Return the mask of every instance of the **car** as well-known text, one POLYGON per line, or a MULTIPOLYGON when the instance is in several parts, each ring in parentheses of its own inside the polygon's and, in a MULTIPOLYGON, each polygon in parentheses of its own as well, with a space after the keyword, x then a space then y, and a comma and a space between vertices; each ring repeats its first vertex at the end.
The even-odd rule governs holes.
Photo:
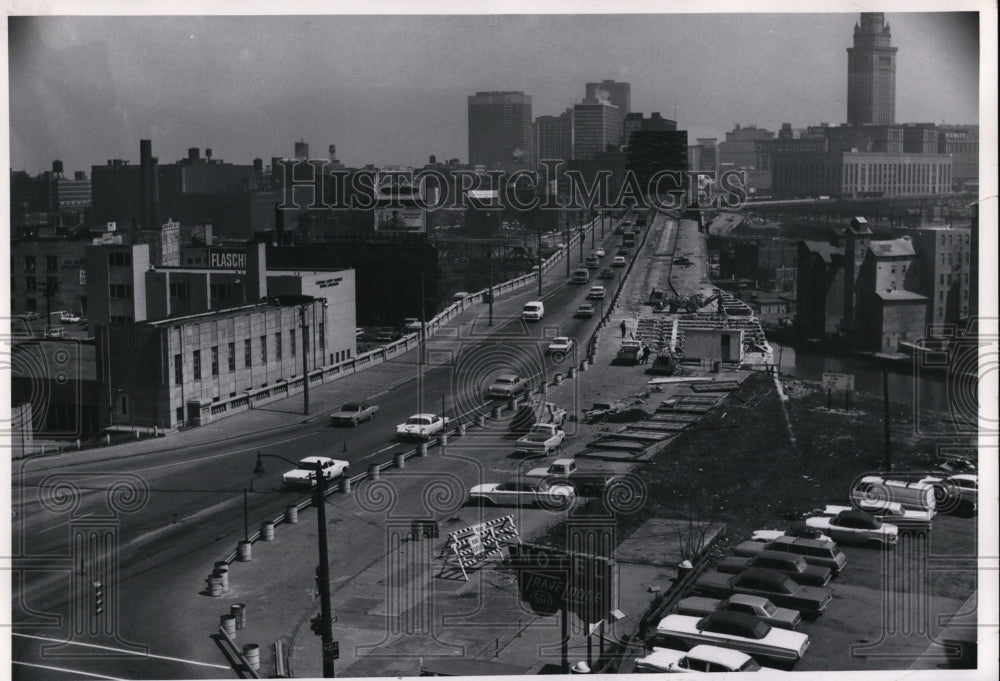
POLYGON ((618 268, 625 267, 627 263, 626 259, 624 255, 616 255, 612 261, 611 266, 618 268))
POLYGON ((638 364, 642 347, 640 341, 629 339, 621 341, 620 347, 616 354, 615 362, 621 364, 638 364))
POLYGON ((798 611, 777 606, 769 598, 744 594, 733 594, 727 599, 714 599, 692 596, 681 599, 675 609, 677 614, 696 616, 705 616, 716 611, 740 612, 753 615, 773 626, 788 629, 796 629, 801 622, 801 617, 798 611))
POLYGON ((736 575, 717 572, 709 572, 702 575, 696 580, 695 590, 715 596, 727 597, 735 593, 742 593, 766 597, 779 606, 797 610, 804 616, 815 616, 823 612, 832 600, 832 590, 827 587, 812 587, 799 584, 786 575, 769 569, 751 567, 736 575))
MULTIPOLYGON (((932 527, 932 514, 926 511, 920 511, 903 508, 898 502, 878 501, 872 500, 857 504, 857 509, 870 514, 885 523, 889 523, 898 527, 900 531, 929 531, 932 527)), ((852 506, 828 504, 822 508, 822 515, 835 516, 842 512, 852 510, 852 506)))
POLYGON ((630 250, 623 247, 619 247, 616 251, 615 256, 622 256, 627 258, 630 254, 630 250))
POLYGON ((597 285, 599 286, 592 286, 590 290, 587 295, 587 299, 600 300, 604 298, 606 293, 604 286, 597 285))
POLYGON ((687 652, 653 646, 652 652, 644 657, 635 659, 635 673, 719 673, 761 671, 762 667, 751 657, 742 652, 710 645, 696 645, 687 652))
POLYGON ((321 456, 309 456, 300 460, 297 468, 283 474, 282 479, 283 484, 287 486, 315 486, 316 482, 316 464, 320 465, 324 476, 328 481, 344 475, 350 466, 350 462, 321 456))
POLYGON ((506 372, 498 375, 492 384, 487 388, 487 397, 497 399, 507 399, 519 396, 528 392, 530 385, 528 379, 519 377, 516 373, 506 372))
POLYGON ((404 330, 408 333, 418 333, 422 330, 423 326, 422 322, 417 318, 409 317, 404 319, 403 324, 404 330))
POLYGON ((568 508, 576 496, 573 488, 567 485, 552 485, 544 480, 513 479, 500 483, 486 483, 473 486, 469 493, 469 502, 473 504, 490 505, 540 505, 558 508, 568 508))
POLYGON ((599 257, 603 257, 607 254, 606 253, 605 249, 603 247, 599 247, 594 250, 594 254, 595 254, 599 257))
POLYGON ((761 542, 770 542, 780 536, 784 536, 810 539, 827 542, 833 542, 832 538, 824 534, 820 530, 811 527, 801 522, 791 524, 786 530, 757 530, 753 532, 751 540, 761 542))
POLYGON ((356 333, 355 331, 356 338, 359 338, 366 334, 364 329, 359 327, 360 328, 356 328, 356 333))
POLYGON ((396 434, 399 439, 421 439, 425 440, 443 432, 450 423, 450 419, 439 415, 423 413, 410 416, 405 423, 396 426, 396 434))
POLYGON ((601 269, 598 276, 599 279, 604 279, 606 280, 615 278, 615 274, 614 269, 610 267, 606 267, 601 269))
POLYGON ((931 486, 934 493, 936 507, 940 507, 941 511, 960 511, 964 510, 975 512, 978 507, 978 476, 973 473, 959 473, 947 476, 933 475, 922 478, 919 482, 931 486))
POLYGON ((452 302, 459 302, 463 300, 471 295, 471 293, 464 291, 453 293, 452 298, 452 302))
POLYGON ((818 540, 802 537, 780 536, 769 542, 753 541, 742 542, 733 549, 734 555, 750 557, 765 550, 782 551, 804 557, 807 563, 830 568, 835 577, 845 568, 847 563, 847 557, 833 541, 818 540))
POLYGON ((47 338, 66 338, 66 328, 50 326, 45 328, 44 335, 47 338))
POLYGON ((878 545, 886 547, 892 547, 897 543, 899 530, 897 526, 882 522, 871 514, 854 509, 839 512, 836 516, 814 516, 806 519, 806 524, 827 533, 837 542, 847 544, 878 545))
POLYGON ((19 318, 25 321, 35 321, 40 319, 40 315, 36 312, 32 311, 28 311, 19 315, 19 318))
POLYGON ((574 346, 574 340, 569 337, 560 336, 558 337, 554 337, 547 347, 545 352, 553 355, 557 358, 561 358, 564 357, 571 352, 574 346))
POLYGON ((779 551, 763 551, 752 557, 729 556, 723 559, 717 563, 716 568, 719 572, 736 574, 750 567, 768 568, 789 576, 798 583, 817 586, 826 586, 831 579, 832 571, 827 567, 807 564, 803 557, 779 551))
POLYGON ((585 303, 580 305, 577 310, 574 314, 574 317, 579 318, 589 318, 593 316, 595 312, 595 309, 593 305, 589 303, 585 303))
POLYGON ((377 405, 370 404, 363 402, 351 402, 343 405, 338 411, 331 413, 329 418, 332 425, 347 425, 356 426, 361 422, 373 419, 379 408, 377 405))
POLYGON ((936 512, 935 492, 933 486, 916 480, 896 479, 890 479, 875 475, 864 476, 853 485, 850 496, 852 503, 858 503, 868 500, 882 500, 900 503, 904 508, 911 508, 916 510, 936 512))
POLYGON ((796 663, 805 653, 810 643, 808 634, 785 629, 775 628, 753 616, 742 613, 718 611, 702 618, 675 614, 668 615, 657 624, 655 638, 685 648, 706 644, 737 650, 751 656, 787 663, 796 663))
POLYGON ((81 321, 81 317, 70 312, 64 311, 60 313, 60 322, 64 324, 77 324, 81 321))

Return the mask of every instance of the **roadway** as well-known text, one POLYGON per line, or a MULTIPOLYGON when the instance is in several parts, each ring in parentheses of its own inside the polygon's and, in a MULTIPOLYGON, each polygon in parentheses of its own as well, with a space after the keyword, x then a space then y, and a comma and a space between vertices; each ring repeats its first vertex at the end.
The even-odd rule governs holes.
MULTIPOLYGON (((600 316, 601 301, 593 301, 598 313, 590 320, 572 317, 593 284, 605 284, 609 300, 622 275, 619 268, 613 281, 597 280, 594 270, 589 285, 570 285, 562 262, 543 277, 544 320, 539 323, 524 323, 518 315, 524 302, 538 298, 536 287, 524 289, 494 303, 492 327, 484 304, 457 321, 451 334, 441 332, 427 343, 423 363, 415 350, 392 361, 412 366, 412 379, 405 385, 359 394, 349 392, 349 379, 334 385, 322 408, 350 400, 368 400, 381 406, 375 419, 356 428, 332 428, 323 415, 265 432, 252 432, 252 415, 238 415, 246 424, 226 440, 121 459, 79 454, 80 465, 52 467, 45 459, 26 461, 12 479, 13 554, 50 562, 50 567, 24 571, 24 583, 15 582, 13 659, 15 678, 66 678, 66 672, 44 669, 72 667, 76 673, 106 675, 108 650, 75 647, 73 656, 83 651, 100 653, 85 660, 74 657, 71 665, 49 663, 53 654, 41 648, 51 643, 31 636, 64 640, 67 627, 83 626, 70 619, 74 588, 90 589, 89 565, 69 589, 64 564, 75 532, 102 518, 111 518, 117 540, 115 582, 105 585, 117 617, 114 628, 133 640, 154 641, 157 657, 129 655, 110 665, 127 678, 180 678, 225 675, 217 666, 221 654, 191 663, 190 633, 158 624, 158 602, 170 599, 171 589, 191 587, 174 580, 234 549, 237 540, 243 538, 245 517, 250 532, 290 504, 302 501, 306 492, 281 488, 281 474, 292 466, 265 457, 266 474, 256 478, 252 473, 258 452, 295 460, 313 454, 349 460, 351 476, 414 446, 394 440, 394 427, 415 412, 443 412, 452 417, 489 407, 484 391, 499 372, 513 370, 529 376, 550 375, 577 362, 600 316), (545 355, 544 348, 554 335, 572 336, 577 342, 576 356, 563 359, 545 355), (56 615, 54 621, 39 613, 56 615)), ((594 231, 607 252, 601 266, 608 266, 621 239, 608 228, 602 241, 599 222, 594 231)), ((112 635, 74 640, 95 640, 114 649, 129 647, 112 635)), ((295 396, 271 408, 295 411, 298 406, 295 396)), ((570 269, 581 266, 579 248, 573 248, 570 269)), ((593 242, 589 235, 583 254, 590 254, 593 242)))

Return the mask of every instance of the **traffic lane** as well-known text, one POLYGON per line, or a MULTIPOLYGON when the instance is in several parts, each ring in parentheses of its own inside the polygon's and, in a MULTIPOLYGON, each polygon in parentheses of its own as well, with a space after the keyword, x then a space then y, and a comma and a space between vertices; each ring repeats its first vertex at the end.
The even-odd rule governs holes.
POLYGON ((861 669, 906 669, 929 647, 946 623, 947 616, 957 612, 976 585, 976 519, 937 514, 927 544, 917 535, 904 534, 895 549, 885 550, 840 546, 848 557, 848 564, 840 576, 831 583, 835 596, 827 610, 817 620, 803 623, 802 631, 810 635, 810 650, 795 669, 802 671, 861 669))

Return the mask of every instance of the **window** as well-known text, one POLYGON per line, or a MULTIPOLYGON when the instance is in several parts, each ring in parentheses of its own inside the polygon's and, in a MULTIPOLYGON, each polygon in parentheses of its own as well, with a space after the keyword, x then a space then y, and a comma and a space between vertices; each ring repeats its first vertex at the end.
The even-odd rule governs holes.
POLYGON ((260 355, 262 364, 267 362, 267 337, 263 334, 260 338, 260 355))
POLYGON ((290 353, 292 357, 296 357, 296 340, 295 329, 293 328, 289 330, 290 340, 290 353))
POLYGON ((228 368, 229 372, 235 372, 236 368, 235 355, 235 343, 228 343, 228 368))
POLYGON ((128 267, 131 263, 131 253, 119 252, 117 253, 108 253, 109 261, 109 267, 128 267))
POLYGON ((24 269, 25 273, 34 273, 36 270, 36 260, 34 256, 24 256, 24 269))
POLYGON ((217 346, 213 346, 211 349, 211 354, 212 376, 219 376, 219 352, 217 346))
POLYGON ((275 333, 275 352, 276 354, 275 359, 281 362, 282 358, 282 336, 280 331, 275 333))
POLYGON ((46 272, 56 272, 58 269, 58 260, 57 256, 46 256, 46 272))
POLYGON ((940 274, 942 275, 939 275, 939 285, 944 285, 944 274, 940 274))
POLYGON ((213 299, 229 299, 229 287, 221 284, 210 284, 210 297, 213 299))
POLYGON ((319 346, 321 350, 325 348, 325 325, 321 324, 319 327, 319 346))
POLYGON ((192 356, 193 372, 193 376, 194 380, 201 380, 201 355, 200 350, 194 350, 192 356))
POLYGON ((182 369, 181 354, 174 354, 174 373, 175 385, 181 385, 183 381, 182 369))
POLYGON ((37 282, 35 276, 29 276, 25 278, 25 292, 30 293, 36 292, 37 288, 37 282))
POLYGON ((53 294, 59 290, 60 288, 58 277, 50 276, 46 276, 46 292, 53 294))
POLYGON ((252 363, 252 357, 251 340, 247 338, 244 342, 244 368, 250 367, 252 363))
POLYGON ((109 298, 132 298, 132 286, 123 284, 111 284, 109 287, 109 298))
POLYGON ((169 289, 169 297, 184 300, 188 300, 190 297, 190 287, 188 283, 171 283, 169 289))
POLYGON ((939 301, 943 301, 944 296, 944 292, 943 290, 939 290, 939 301))

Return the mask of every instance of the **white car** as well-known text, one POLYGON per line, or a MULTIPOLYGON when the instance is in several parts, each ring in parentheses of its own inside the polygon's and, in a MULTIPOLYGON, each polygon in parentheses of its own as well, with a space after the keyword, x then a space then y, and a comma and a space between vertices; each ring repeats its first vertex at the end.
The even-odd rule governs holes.
POLYGON ((710 673, 749 672, 762 670, 761 666, 748 655, 735 650, 706 645, 699 645, 686 652, 656 646, 648 656, 635 659, 635 673, 710 673))
POLYGON ((596 300, 604 298, 606 293, 604 286, 597 285, 591 288, 587 295, 587 299, 592 299, 596 300))
MULTIPOLYGON (((873 516, 880 520, 897 526, 902 530, 931 530, 933 514, 927 511, 921 511, 903 508, 898 502, 878 501, 859 502, 856 508, 873 516)), ((851 506, 829 504, 823 507, 822 515, 835 516, 842 512, 852 510, 851 506)))
POLYGON ((738 650, 746 654, 792 664, 802 658, 809 645, 809 635, 800 632, 773 627, 749 614, 719 611, 702 618, 682 615, 669 615, 660 621, 656 629, 656 638, 689 647, 705 644, 738 650))
POLYGON ((611 264, 612 267, 625 267, 627 263, 625 256, 615 256, 612 261, 611 264))
POLYGON ((81 317, 70 312, 64 312, 66 311, 60 313, 60 322, 64 324, 76 324, 81 321, 81 317))
POLYGON ((904 507, 923 511, 936 512, 935 491, 931 485, 914 480, 900 479, 890 479, 875 475, 863 476, 853 485, 850 496, 853 503, 858 503, 871 500, 898 502, 904 507))
POLYGON ((546 353, 553 354, 559 356, 564 356, 571 352, 574 345, 574 340, 569 337, 555 337, 546 348, 546 353))
POLYGON ((809 527, 803 523, 795 523, 786 530, 757 530, 752 533, 751 541, 757 542, 768 543, 781 536, 796 537, 828 542, 834 542, 831 537, 817 529, 809 527))
POLYGON ((934 492, 936 506, 949 511, 959 510, 963 506, 974 512, 978 507, 978 475, 970 473, 961 473, 948 476, 930 476, 922 478, 919 482, 931 486, 934 492))
POLYGON ((568 508, 575 497, 575 490, 569 485, 550 484, 543 480, 533 480, 515 479, 500 483, 489 483, 473 486, 469 493, 469 502, 475 504, 500 505, 543 505, 555 508, 568 508))
POLYGON ((429 439, 434 436, 443 432, 450 423, 450 419, 439 415, 423 413, 424 414, 416 414, 408 418, 405 423, 397 425, 396 430, 397 437, 401 439, 429 439))
POLYGON ((329 480, 342 476, 349 468, 349 462, 320 456, 308 456, 299 461, 299 467, 283 474, 282 478, 283 484, 290 486, 315 486, 316 482, 315 473, 315 467, 317 463, 321 465, 324 477, 329 480))
POLYGON ((830 535, 837 543, 847 544, 851 543, 868 545, 877 544, 888 547, 895 545, 898 541, 899 528, 895 525, 884 523, 870 514, 856 510, 848 510, 839 513, 835 516, 815 516, 806 519, 806 524, 823 532, 830 535))
POLYGON ((599 247, 594 250, 594 253, 599 257, 604 257, 606 254, 605 250, 603 247, 599 247))

